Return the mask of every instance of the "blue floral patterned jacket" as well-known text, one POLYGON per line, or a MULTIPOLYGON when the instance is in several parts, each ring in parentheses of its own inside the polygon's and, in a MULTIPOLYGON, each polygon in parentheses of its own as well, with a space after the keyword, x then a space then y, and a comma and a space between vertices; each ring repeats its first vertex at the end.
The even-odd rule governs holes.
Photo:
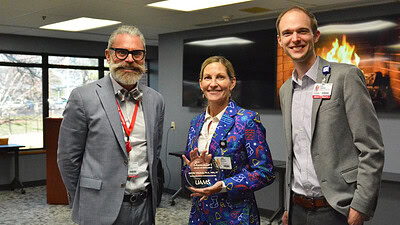
MULTIPOLYGON (((252 111, 244 109, 236 105, 235 101, 230 101, 228 106, 217 127, 210 144, 209 152, 213 157, 218 156, 231 157, 232 169, 221 170, 221 179, 225 183, 227 192, 215 194, 200 202, 198 197, 192 198, 192 207, 189 220, 189 224, 214 224, 218 225, 229 224, 259 224, 259 215, 257 205, 254 196, 254 191, 258 190, 272 183, 275 178, 273 164, 269 148, 266 139, 265 129, 261 123, 258 114, 252 111)), ((185 155, 189 159, 189 152, 198 147, 198 140, 205 118, 205 111, 191 121, 185 155)), ((189 172, 190 168, 187 165, 182 172, 184 174, 189 172)))

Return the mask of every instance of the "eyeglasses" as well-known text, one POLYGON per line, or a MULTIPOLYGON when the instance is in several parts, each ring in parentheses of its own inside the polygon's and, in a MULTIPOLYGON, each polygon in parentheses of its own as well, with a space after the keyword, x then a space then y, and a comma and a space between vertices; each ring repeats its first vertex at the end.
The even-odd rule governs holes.
POLYGON ((121 60, 125 60, 128 56, 130 54, 131 54, 134 60, 143 60, 143 57, 144 59, 146 53, 145 50, 136 50, 130 51, 126 49, 120 48, 109 48, 115 52, 115 56, 119 59, 121 60))

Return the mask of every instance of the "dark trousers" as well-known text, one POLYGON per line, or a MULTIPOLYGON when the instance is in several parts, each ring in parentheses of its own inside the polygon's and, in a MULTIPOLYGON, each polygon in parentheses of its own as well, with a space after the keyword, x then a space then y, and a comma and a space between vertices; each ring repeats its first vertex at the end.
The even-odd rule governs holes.
POLYGON ((289 217, 289 224, 292 225, 348 225, 346 217, 342 214, 338 212, 331 207, 330 206, 313 209, 306 209, 301 206, 295 204, 291 204, 291 207, 289 217))
POLYGON ((146 199, 133 203, 127 202, 123 202, 118 216, 115 222, 114 221, 114 225, 151 225, 155 223, 155 218, 153 217, 152 208, 151 194, 145 198, 146 199))

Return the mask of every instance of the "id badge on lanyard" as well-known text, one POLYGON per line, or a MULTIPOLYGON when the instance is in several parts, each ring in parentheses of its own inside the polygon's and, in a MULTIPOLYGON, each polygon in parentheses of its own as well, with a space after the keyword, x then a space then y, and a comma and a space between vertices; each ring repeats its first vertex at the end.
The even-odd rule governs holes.
POLYGON ((314 86, 313 90, 312 97, 318 99, 322 98, 323 99, 330 99, 333 85, 332 83, 316 83, 314 86))
POLYGON ((315 99, 330 99, 331 97, 333 85, 333 83, 326 83, 327 79, 327 75, 330 74, 331 70, 330 66, 324 66, 322 69, 323 78, 321 83, 316 83, 314 86, 312 96, 315 99))
POLYGON ((117 100, 117 102, 118 108, 122 125, 123 125, 124 130, 127 137, 126 144, 126 152, 127 150, 129 160, 128 165, 128 177, 130 178, 134 178, 138 177, 139 169, 139 167, 138 162, 134 162, 130 160, 130 152, 132 149, 130 142, 130 135, 133 130, 137 115, 139 102, 137 101, 136 100, 135 109, 132 118, 129 128, 128 128, 125 120, 120 106, 118 102, 117 100))
POLYGON ((130 160, 129 159, 128 168, 128 177, 131 178, 137 178, 138 176, 139 171, 139 167, 138 162, 133 162, 130 160))

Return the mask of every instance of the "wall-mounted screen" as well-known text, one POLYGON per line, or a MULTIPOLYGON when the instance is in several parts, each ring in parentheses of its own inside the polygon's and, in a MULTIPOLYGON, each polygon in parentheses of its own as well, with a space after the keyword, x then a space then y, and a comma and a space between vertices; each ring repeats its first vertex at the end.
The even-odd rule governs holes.
POLYGON ((276 108, 276 77, 275 73, 276 57, 276 34, 275 30, 261 30, 256 31, 198 39, 189 39, 184 41, 183 70, 183 95, 182 102, 183 106, 194 107, 204 107, 204 101, 199 85, 199 74, 202 62, 209 57, 216 55, 224 56, 232 63, 236 73, 237 83, 231 97, 242 107, 253 109, 276 108))
MULTIPOLYGON (((353 21, 334 23, 321 24, 319 28, 321 35, 320 39, 316 46, 318 55, 327 60, 333 62, 340 62, 352 64, 358 66, 364 73, 367 87, 376 110, 383 112, 389 112, 400 111, 400 15, 367 19, 360 21, 353 21)), ((290 77, 293 69, 293 65, 290 59, 283 53, 282 49, 278 46, 278 59, 277 72, 277 89, 290 77)))

